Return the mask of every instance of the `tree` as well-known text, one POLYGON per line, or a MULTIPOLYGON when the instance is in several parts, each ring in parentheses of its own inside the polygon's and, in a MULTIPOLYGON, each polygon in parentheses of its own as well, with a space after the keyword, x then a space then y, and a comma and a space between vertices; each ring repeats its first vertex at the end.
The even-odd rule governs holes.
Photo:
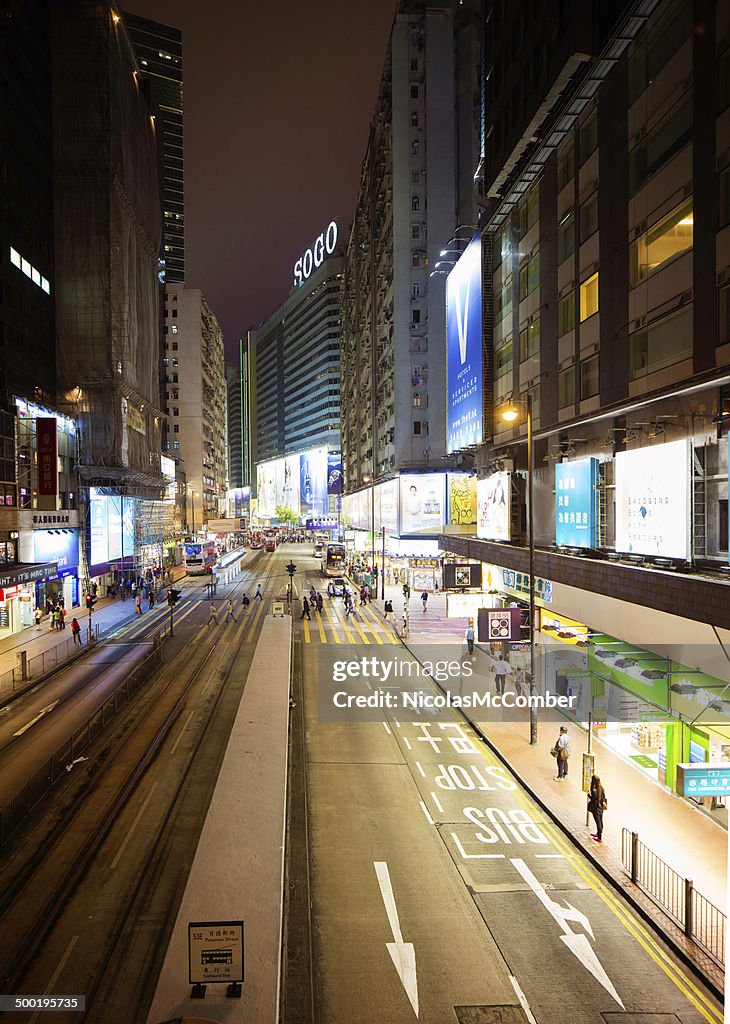
POLYGON ((300 516, 292 509, 285 506, 277 505, 275 508, 275 517, 281 523, 289 525, 297 525, 300 516))

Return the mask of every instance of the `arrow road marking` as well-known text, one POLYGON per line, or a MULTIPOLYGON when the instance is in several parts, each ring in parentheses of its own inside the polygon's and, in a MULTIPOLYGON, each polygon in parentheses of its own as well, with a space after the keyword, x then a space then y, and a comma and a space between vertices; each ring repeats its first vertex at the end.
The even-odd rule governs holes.
POLYGON ((560 937, 563 942, 583 965, 624 1010, 624 1005, 598 958, 586 935, 574 933, 566 922, 573 921, 583 926, 593 940, 594 938, 593 930, 587 917, 566 901, 566 907, 551 899, 524 861, 520 859, 512 859, 512 863, 563 932, 560 937))
POLYGON ((373 862, 394 941, 385 944, 417 1018, 419 1014, 415 952, 413 944, 404 942, 400 927, 396 905, 388 869, 387 862, 373 862))
POLYGON ((58 699, 44 708, 31 720, 14 733, 14 738, 22 735, 43 717, 54 709, 59 702, 58 699))

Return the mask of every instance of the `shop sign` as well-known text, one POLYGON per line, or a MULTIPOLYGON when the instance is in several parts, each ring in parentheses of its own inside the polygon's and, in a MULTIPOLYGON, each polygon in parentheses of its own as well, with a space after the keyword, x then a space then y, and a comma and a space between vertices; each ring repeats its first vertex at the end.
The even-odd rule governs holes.
POLYGON ((9 628, 9 610, 6 605, 5 606, 0 607, 0 629, 5 629, 9 628))
POLYGON ((443 567, 443 587, 447 590, 462 588, 482 588, 482 563, 452 563, 446 562, 443 567))
POLYGON ((67 575, 77 569, 79 558, 79 538, 77 529, 56 531, 52 530, 36 530, 33 535, 34 557, 38 562, 44 562, 55 561, 61 575, 67 575))
POLYGON ((16 567, 5 572, 0 572, 0 588, 5 588, 18 584, 29 583, 43 579, 54 579, 58 574, 58 568, 57 563, 53 562, 45 565, 35 565, 16 567))
POLYGON ((440 566, 440 558, 418 557, 409 557, 408 560, 409 567, 412 569, 438 569, 440 566))
POLYGON ((68 525, 70 522, 70 513, 66 511, 61 511, 57 513, 33 513, 32 520, 33 526, 54 525, 68 525))
POLYGON ((446 618, 477 618, 479 610, 492 600, 487 594, 481 593, 447 593, 446 598, 446 618))
POLYGON ((591 548, 596 547, 597 533, 597 502, 598 460, 594 457, 555 464, 556 511, 556 545, 591 548))
POLYGON ((720 765, 689 763, 691 764, 677 764, 677 787, 684 796, 696 798, 707 796, 730 796, 730 764, 720 765))
POLYGON ((300 287, 311 274, 313 270, 320 267, 327 256, 332 255, 336 247, 337 241, 337 223, 333 220, 324 232, 319 235, 314 243, 296 262, 294 266, 294 287, 300 287))
POLYGON ((509 642, 521 640, 521 612, 519 608, 500 608, 496 609, 480 608, 478 612, 478 641, 483 642, 509 642))
MULTIPOLYGON (((503 585, 506 589, 515 591, 529 599, 530 589, 530 579, 529 574, 503 569, 502 573, 503 585)), ((536 577, 534 581, 535 598, 541 600, 545 603, 552 603, 552 582, 536 577)))
POLYGON ((58 492, 58 462, 57 439, 57 426, 55 417, 39 417, 35 419, 38 460, 38 494, 42 496, 56 496, 58 492))

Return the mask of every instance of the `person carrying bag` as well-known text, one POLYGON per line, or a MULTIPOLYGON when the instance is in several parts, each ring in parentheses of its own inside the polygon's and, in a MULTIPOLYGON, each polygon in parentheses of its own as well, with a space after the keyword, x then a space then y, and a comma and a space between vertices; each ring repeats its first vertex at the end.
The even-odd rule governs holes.
POLYGON ((603 820, 603 815, 608 806, 606 792, 598 776, 594 775, 591 778, 587 808, 593 817, 596 825, 596 833, 591 833, 591 838, 597 842, 602 844, 603 820))
POLYGON ((552 756, 556 758, 557 762, 557 773, 556 780, 562 780, 567 778, 568 772, 568 761, 570 754, 570 745, 567 727, 561 726, 558 738, 550 752, 552 756))

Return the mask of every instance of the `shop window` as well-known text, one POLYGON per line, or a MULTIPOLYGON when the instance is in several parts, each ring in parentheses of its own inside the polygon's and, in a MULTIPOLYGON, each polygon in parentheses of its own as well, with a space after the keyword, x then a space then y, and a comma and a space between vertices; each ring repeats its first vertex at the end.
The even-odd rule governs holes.
POLYGON ((580 396, 582 400, 595 396, 599 393, 599 357, 598 354, 582 361, 580 365, 580 396))
POLYGON ((595 110, 580 127, 579 132, 579 154, 580 164, 582 165, 598 146, 598 125, 597 112, 595 110))
POLYGON ((520 348, 520 361, 522 362, 531 357, 538 354, 540 349, 540 318, 538 318, 520 330, 519 338, 520 348))
POLYGON ((575 404, 575 365, 572 365, 559 372, 558 381, 558 392, 559 408, 562 409, 575 404))
POLYGON ((495 378, 500 378, 512 371, 513 353, 512 337, 510 336, 503 341, 495 350, 495 361, 494 372, 495 378))
POLYGON ((575 293, 572 289, 569 293, 559 300, 558 311, 558 334, 561 336, 573 330, 575 326, 575 293))
POLYGON ((575 243, 575 216, 572 210, 561 220, 558 229, 558 261, 562 262, 574 253, 575 243))
POLYGON ((632 380, 672 365, 691 356, 693 351, 693 312, 691 304, 680 311, 659 319, 642 330, 630 335, 630 376, 632 380))
POLYGON ((573 178, 575 170, 575 153, 573 139, 569 138, 564 148, 559 152, 558 159, 558 190, 562 190, 573 178))
POLYGON ((598 273, 597 272, 580 285, 580 320, 581 323, 599 311, 599 288, 598 273))
POLYGON ((667 113, 644 137, 629 154, 629 190, 632 195, 640 189, 666 162, 683 148, 692 138, 692 90, 688 89, 682 97, 667 113))
POLYGON ((660 267, 670 259, 692 247, 693 241, 693 201, 690 199, 666 216, 650 229, 634 241, 631 247, 631 284, 635 285, 646 278, 654 270, 660 267))
POLYGON ((580 242, 583 243, 598 229, 598 194, 596 190, 580 207, 580 242))

